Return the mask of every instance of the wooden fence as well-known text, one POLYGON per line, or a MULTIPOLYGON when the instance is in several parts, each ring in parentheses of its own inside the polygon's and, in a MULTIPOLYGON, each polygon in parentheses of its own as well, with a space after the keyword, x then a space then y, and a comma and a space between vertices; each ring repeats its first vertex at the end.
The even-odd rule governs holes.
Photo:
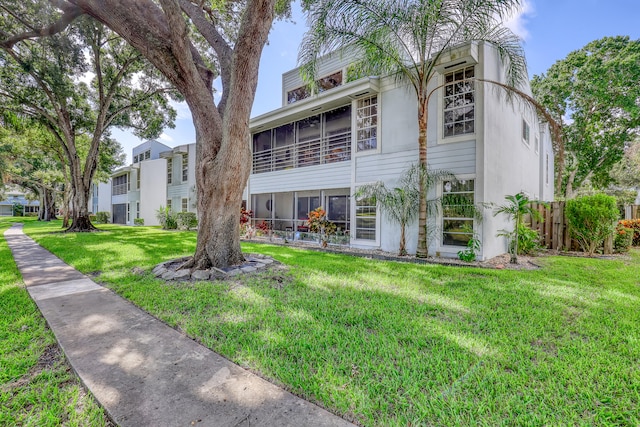
MULTIPOLYGON (((579 247, 578 242, 571 238, 568 229, 568 224, 565 213, 565 202, 550 202, 546 206, 540 203, 531 203, 532 208, 540 212, 543 221, 538 221, 534 218, 529 218, 529 224, 532 229, 538 231, 541 244, 548 249, 561 250, 577 250, 579 247)), ((624 219, 633 219, 640 218, 640 205, 624 206, 624 219)), ((611 253, 613 249, 613 242, 610 238, 605 244, 604 253, 611 253)))

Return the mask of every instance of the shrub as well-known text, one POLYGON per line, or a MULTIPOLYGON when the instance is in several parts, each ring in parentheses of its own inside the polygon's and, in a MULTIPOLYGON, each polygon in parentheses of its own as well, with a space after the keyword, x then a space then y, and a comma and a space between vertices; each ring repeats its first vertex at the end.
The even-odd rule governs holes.
POLYGON ((144 224, 144 218, 134 218, 134 225, 139 226, 143 226, 144 224))
POLYGON ((527 224, 522 223, 519 225, 518 238, 518 254, 522 254, 527 255, 536 253, 540 248, 540 243, 539 241, 540 237, 537 231, 530 228, 527 224))
POLYGON ((567 218, 571 236, 578 241, 583 251, 589 255, 593 255, 597 248, 601 246, 606 238, 614 233, 619 215, 615 197, 604 195, 606 194, 596 194, 594 195, 581 197, 567 201, 565 211, 567 218))
POLYGON ((640 246, 640 219, 632 219, 628 220, 620 220, 618 224, 623 227, 632 229, 634 231, 632 241, 632 246, 640 246))
POLYGON ((18 203, 13 203, 12 208, 12 212, 13 216, 19 217, 20 216, 24 216, 24 206, 18 203))
POLYGON ((326 211, 321 207, 319 207, 314 210, 308 213, 308 219, 307 221, 310 231, 315 233, 319 233, 321 238, 323 248, 326 247, 328 243, 329 237, 337 232, 337 228, 336 224, 330 221, 326 217, 326 211))
POLYGON ((628 252, 633 243, 634 233, 634 229, 625 227, 619 223, 616 228, 616 231, 614 237, 614 251, 618 253, 623 253, 628 252))
POLYGON ((172 208, 166 207, 161 206, 156 212, 156 217, 162 228, 166 230, 173 229, 177 229, 177 222, 175 213, 170 209, 172 208))
POLYGON ((194 212, 179 212, 176 216, 176 220, 178 228, 182 230, 189 230, 193 228, 197 227, 198 223, 196 215, 194 212))
POLYGON ((109 212, 108 212, 100 211, 102 212, 97 212, 95 216, 96 218, 96 223, 100 223, 105 224, 109 222, 109 218, 110 216, 109 212))
POLYGON ((97 218, 95 214, 90 214, 89 216, 89 220, 92 222, 96 222, 97 220, 97 218))

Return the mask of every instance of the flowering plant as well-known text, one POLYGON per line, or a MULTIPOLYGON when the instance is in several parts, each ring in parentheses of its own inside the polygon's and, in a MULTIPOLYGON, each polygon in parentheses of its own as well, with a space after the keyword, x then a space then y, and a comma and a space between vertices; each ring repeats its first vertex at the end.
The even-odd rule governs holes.
POLYGON ((319 207, 308 213, 307 223, 311 232, 318 233, 320 234, 322 241, 322 246, 325 247, 327 246, 329 236, 336 233, 337 229, 336 224, 330 221, 326 218, 326 211, 321 207, 319 207))

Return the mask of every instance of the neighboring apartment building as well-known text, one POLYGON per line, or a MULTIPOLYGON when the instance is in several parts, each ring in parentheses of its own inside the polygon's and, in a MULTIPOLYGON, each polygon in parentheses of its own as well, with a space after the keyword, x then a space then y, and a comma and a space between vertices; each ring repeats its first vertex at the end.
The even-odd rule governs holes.
POLYGON ((133 164, 116 170, 112 175, 108 183, 101 183, 93 185, 92 212, 105 211, 110 213, 112 223, 133 225, 136 218, 143 218, 145 225, 159 225, 155 214, 161 206, 168 206, 175 212, 187 211, 194 212, 196 208, 195 187, 195 143, 172 148, 151 139, 133 149, 133 164))
MULTIPOLYGON (((415 94, 407 87, 399 86, 393 78, 366 77, 355 79, 351 77, 350 57, 334 54, 326 57, 319 67, 318 94, 310 94, 296 69, 283 74, 282 107, 251 120, 253 159, 253 168, 247 185, 248 207, 253 210, 256 223, 266 222, 273 230, 291 231, 294 237, 306 229, 304 222, 309 211, 321 205, 328 212, 328 218, 349 235, 350 246, 398 251, 399 226, 389 221, 369 199, 357 200, 352 196, 359 185, 379 181, 393 187, 402 172, 418 161, 417 104, 415 94)), ((531 108, 518 101, 510 102, 497 89, 472 79, 504 80, 504 69, 493 46, 482 43, 471 43, 453 50, 436 64, 439 75, 435 85, 442 86, 432 98, 429 108, 428 143, 428 163, 430 168, 451 171, 459 178, 458 182, 443 181, 430 197, 439 197, 446 193, 457 193, 478 204, 503 204, 505 195, 526 191, 532 199, 553 200, 553 154, 549 131, 531 108)), ((512 229, 506 218, 485 209, 483 222, 454 215, 433 217, 430 229, 434 230, 430 254, 455 257, 475 232, 483 244, 480 260, 507 252, 506 239, 496 237, 500 229, 512 229)), ((416 222, 407 229, 407 250, 415 254, 418 231, 416 222)))
POLYGON ((5 199, 0 201, 0 216, 13 216, 14 213, 13 206, 18 205, 22 206, 24 215, 28 215, 37 214, 39 211, 39 201, 35 200, 28 200, 25 193, 16 187, 8 187, 4 193, 5 199))

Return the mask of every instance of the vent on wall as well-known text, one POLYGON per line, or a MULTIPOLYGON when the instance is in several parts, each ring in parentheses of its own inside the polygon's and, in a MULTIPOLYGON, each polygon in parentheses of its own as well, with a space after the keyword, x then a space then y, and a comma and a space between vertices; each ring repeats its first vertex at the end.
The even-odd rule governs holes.
POLYGON ((445 70, 448 69, 454 68, 467 63, 467 61, 466 60, 453 64, 449 65, 444 67, 445 70))

